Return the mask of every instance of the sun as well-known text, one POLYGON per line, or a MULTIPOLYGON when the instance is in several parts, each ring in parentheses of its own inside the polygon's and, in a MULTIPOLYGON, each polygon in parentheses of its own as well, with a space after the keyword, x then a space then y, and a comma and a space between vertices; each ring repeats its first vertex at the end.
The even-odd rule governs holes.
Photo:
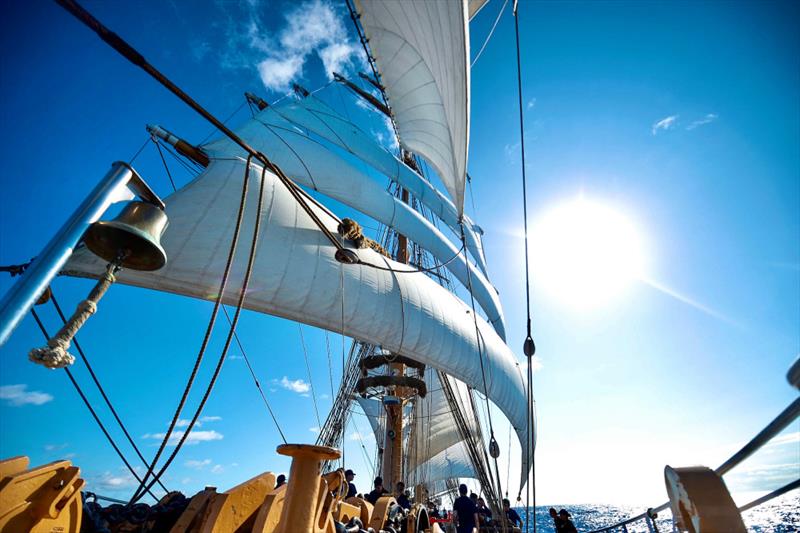
POLYGON ((642 240, 633 222, 619 211, 607 205, 587 199, 582 196, 543 213, 533 224, 530 254, 535 289, 545 292, 556 301, 578 309, 589 310, 604 306, 619 297, 633 281, 641 277, 644 264, 644 253, 642 240))

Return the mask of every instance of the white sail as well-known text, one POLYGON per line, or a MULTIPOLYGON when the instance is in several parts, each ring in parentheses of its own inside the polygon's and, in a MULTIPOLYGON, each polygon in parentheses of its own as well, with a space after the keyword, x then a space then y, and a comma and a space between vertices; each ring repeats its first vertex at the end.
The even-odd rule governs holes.
POLYGON ((356 0, 356 7, 373 56, 376 62, 402 146, 423 157, 435 168, 454 202, 459 216, 463 211, 465 181, 468 153, 470 92, 468 6, 465 0, 425 2, 386 0, 356 0))
POLYGON ((428 485, 430 493, 437 493, 438 482, 453 478, 477 478, 476 473, 464 443, 459 442, 437 454, 428 461, 410 472, 410 479, 421 479, 428 485))
MULTIPOLYGON (((241 290, 255 218, 259 215, 262 223, 252 277, 244 303, 245 308, 332 330, 422 362, 457 378, 488 395, 515 427, 521 443, 525 441, 526 405, 526 384, 513 354, 488 323, 474 315, 467 304, 423 274, 401 272, 409 267, 381 256, 370 249, 354 250, 364 261, 393 271, 381 270, 363 265, 342 265, 334 257, 335 249, 273 173, 264 173, 264 201, 261 213, 256 212, 261 170, 252 169, 240 241, 223 301, 234 306, 241 290), (479 362, 479 353, 483 354, 486 387, 479 362), (476 338, 476 325, 481 339, 481 353, 476 338)), ((170 224, 161 242, 170 260, 166 266, 157 272, 122 270, 117 277, 119 282, 209 300, 216 299, 234 229, 244 174, 244 162, 236 159, 213 161, 199 177, 166 200, 170 224)), ((83 248, 74 254, 64 269, 64 274, 97 278, 105 269, 105 263, 83 248)), ((313 209, 329 230, 335 233, 338 220, 324 208, 314 204, 313 209)))
MULTIPOLYGON (((301 184, 312 188, 331 198, 350 206, 405 235, 438 258, 453 275, 467 288, 471 284, 475 298, 500 336, 505 340, 505 327, 502 309, 498 294, 485 276, 467 260, 465 255, 432 224, 409 206, 388 192, 385 187, 316 141, 311 139, 273 111, 267 109, 237 129, 236 133, 256 149, 266 154, 289 176, 301 184)), ((204 150, 212 157, 229 157, 243 151, 226 137, 204 146, 204 150)))
MULTIPOLYGON (((485 275, 487 274, 486 262, 481 241, 477 234, 483 231, 464 214, 461 218, 454 204, 425 179, 376 142, 354 124, 340 115, 321 100, 311 95, 298 100, 286 100, 271 107, 272 112, 278 113, 284 118, 345 149, 409 191, 457 234, 463 229, 467 248, 485 275)), ((262 111, 257 118, 268 112, 262 111)))

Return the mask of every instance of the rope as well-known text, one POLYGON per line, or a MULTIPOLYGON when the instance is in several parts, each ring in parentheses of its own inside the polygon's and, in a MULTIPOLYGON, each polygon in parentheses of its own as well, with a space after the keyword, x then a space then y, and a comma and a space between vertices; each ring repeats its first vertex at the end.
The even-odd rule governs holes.
POLYGON ((153 142, 156 146, 160 157, 163 164, 171 185, 174 191, 178 190, 177 189, 166 161, 164 157, 163 152, 161 148, 161 144, 158 141, 154 134, 151 138, 153 142))
POLYGON ((286 176, 284 172, 263 154, 250 146, 242 139, 175 84, 149 63, 145 58, 118 35, 111 31, 74 0, 56 0, 56 2, 94 32, 105 42, 133 64, 143 70, 204 118, 215 126, 225 135, 248 153, 249 157, 254 157, 262 163, 264 167, 274 173, 300 206, 309 216, 330 242, 338 250, 342 250, 343 246, 317 215, 305 199, 296 184, 286 176))
POLYGON ((497 26, 506 7, 508 3, 508 0, 505 0, 495 20, 491 29, 479 51, 476 56, 471 63, 470 68, 473 68, 488 44, 497 26))
POLYGON ((389 253, 377 241, 365 236, 359 223, 349 218, 343 218, 337 228, 337 232, 345 239, 353 241, 358 249, 370 248, 386 257, 390 257, 389 253))
MULTIPOLYGON (((139 498, 145 482, 152 473, 172 434, 188 397, 209 342, 213 330, 232 266, 234 257, 238 242, 246 201, 249 178, 249 173, 251 158, 248 156, 243 182, 240 203, 233 235, 223 275, 209 322, 192 370, 167 432, 164 437, 154 458, 148 467, 144 480, 136 490, 129 504, 135 503, 139 498)), ((183 435, 188 435, 190 428, 183 435)))
POLYGON ((306 366, 307 370, 307 374, 309 381, 309 385, 311 390, 314 409, 316 417, 318 423, 318 427, 321 427, 322 425, 319 413, 315 391, 313 384, 308 356, 301 324, 298 323, 298 327, 300 336, 301 344, 303 351, 306 366))
MULTIPOLYGON (((100 419, 89 401, 83 392, 69 369, 70 368, 63 367, 69 379, 105 436, 112 447, 123 462, 133 477, 139 481, 141 480, 135 470, 130 464, 109 433, 100 419)), ((50 337, 43 323, 33 307, 31 312, 39 328, 47 340, 50 337)), ((148 489, 147 493, 157 501, 159 500, 148 489)))
MULTIPOLYGON (((532 477, 531 482, 526 484, 526 509, 530 510, 530 500, 532 491, 534 516, 533 519, 533 532, 536 533, 537 527, 535 513, 536 502, 535 475, 534 415, 532 406, 533 398, 533 382, 532 359, 535 353, 535 346, 531 333, 530 273, 529 262, 527 199, 527 185, 525 159, 524 126, 524 114, 521 71, 521 59, 518 17, 518 6, 515 1, 514 14, 518 93, 519 116, 521 147, 521 162, 523 197, 524 236, 527 322, 526 338, 523 346, 527 361, 527 370, 528 376, 526 408, 527 415, 526 448, 526 460, 531 469, 532 477)), ((530 512, 526 512, 526 531, 528 526, 530 512)))
MULTIPOLYGON (((234 332, 234 338, 246 363, 246 364, 251 375, 269 414, 279 433, 284 444, 288 443, 286 438, 268 401, 247 355, 239 338, 238 333, 234 332)), ((223 304, 222 309, 230 326, 233 325, 230 317, 226 308, 223 304)))
MULTIPOLYGON (((238 107, 229 115, 221 122, 226 125, 248 102, 245 98, 245 101, 241 103, 239 107, 238 107)), ((217 128, 213 128, 198 144, 198 146, 204 144, 217 130, 217 128)))
POLYGON ((129 160, 127 164, 132 165, 133 163, 141 153, 147 145, 149 141, 149 137, 129 160))
POLYGON ((50 369, 63 368, 74 363, 75 358, 67 352, 73 338, 86 321, 96 312, 98 302, 115 280, 114 274, 119 270, 119 263, 116 261, 108 264, 106 271, 98 281, 86 299, 79 303, 76 310, 66 323, 62 327, 54 337, 48 340, 46 347, 32 349, 29 353, 29 360, 35 363, 40 364, 50 369))
MULTIPOLYGON (((169 457, 148 487, 149 488, 160 478, 174 460, 200 416, 218 378, 227 355, 244 302, 254 265, 261 222, 265 184, 265 176, 266 168, 262 167, 259 195, 257 205, 250 252, 246 269, 238 299, 233 320, 224 345, 213 374, 208 386, 188 426, 169 457)), ((247 167, 244 179, 246 183, 249 177, 249 170, 250 158, 248 158, 247 167)), ((218 301, 223 296, 221 291, 218 301)))
MULTIPOLYGON (((135 443, 111 402, 95 373, 76 336, 72 341, 97 388, 110 411, 130 444, 144 465, 147 466, 147 461, 135 443)), ((63 323, 66 323, 66 318, 56 298, 55 293, 51 290, 51 301, 56 311, 63 323)), ((167 488, 161 483, 158 484, 165 492, 169 492, 167 488)))
MULTIPOLYGON (((248 369, 258 392, 261 396, 261 400, 263 401, 269 415, 275 425, 275 427, 278 431, 284 444, 287 443, 286 438, 276 416, 264 392, 253 368, 253 365, 250 364, 250 359, 242 346, 242 342, 239 338, 239 334, 234 331, 233 334, 234 339, 236 339, 236 343, 239 347, 239 351, 241 352, 248 369)), ((162 154, 161 160, 164 164, 164 168, 167 172, 167 175, 170 176, 169 182, 172 184, 172 191, 178 191, 175 187, 175 182, 173 181, 169 171, 169 167, 162 154)), ((229 326, 233 326, 230 315, 228 314, 228 310, 223 304, 222 311, 225 315, 229 326)), ((159 142, 156 142, 156 146, 158 146, 159 142)), ((161 149, 159 147, 159 153, 161 153, 161 149)), ((161 481, 159 480, 159 485, 161 485, 161 481)), ((177 159, 177 155, 173 154, 176 157, 177 159)), ((182 161, 179 158, 178 161, 182 161)), ((145 466, 147 463, 145 460, 145 466)))

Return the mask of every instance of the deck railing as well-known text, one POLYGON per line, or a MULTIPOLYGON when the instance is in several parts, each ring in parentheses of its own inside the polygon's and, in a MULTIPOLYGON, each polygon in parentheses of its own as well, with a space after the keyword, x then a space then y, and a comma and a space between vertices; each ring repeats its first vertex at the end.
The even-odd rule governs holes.
MULTIPOLYGON (((800 398, 797 398, 769 424, 741 449, 714 471, 721 476, 728 472, 756 452, 787 427, 800 416, 800 398)), ((649 532, 659 533, 658 527, 655 521, 655 515, 660 512, 669 508, 669 501, 657 507, 649 509, 644 513, 606 527, 594 530, 589 533, 618 532, 628 533, 628 525, 643 521, 647 526, 649 532)), ((740 507, 739 511, 744 512, 782 495, 800 486, 800 479, 797 479, 770 493, 740 507)), ((677 531, 673 524, 672 531, 677 531)))

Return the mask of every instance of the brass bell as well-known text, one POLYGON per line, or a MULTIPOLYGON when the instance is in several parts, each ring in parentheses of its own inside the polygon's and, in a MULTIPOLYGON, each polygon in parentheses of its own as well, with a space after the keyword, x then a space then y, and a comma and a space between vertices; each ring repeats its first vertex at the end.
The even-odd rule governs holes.
POLYGON ((149 203, 138 201, 129 202, 114 220, 96 222, 91 225, 84 236, 85 245, 96 255, 110 262, 121 258, 121 267, 135 270, 150 271, 157 270, 163 267, 167 261, 166 253, 159 242, 168 225, 168 218, 163 210, 149 203))

